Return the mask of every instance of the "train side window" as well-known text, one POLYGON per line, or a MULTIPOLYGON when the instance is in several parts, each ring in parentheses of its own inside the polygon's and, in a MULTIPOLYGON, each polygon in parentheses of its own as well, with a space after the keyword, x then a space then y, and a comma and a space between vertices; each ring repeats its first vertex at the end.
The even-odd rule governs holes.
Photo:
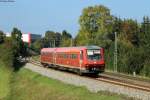
POLYGON ((67 54, 67 60, 69 58, 69 54, 67 54))
POLYGON ((63 54, 62 53, 60 54, 61 58, 63 58, 63 54))
POLYGON ((63 56, 63 53, 61 53, 61 58, 65 58, 63 56))
POLYGON ((66 60, 68 58, 68 54, 66 54, 66 60))
POLYGON ((71 58, 73 59, 73 54, 71 54, 71 58))
POLYGON ((72 54, 72 59, 74 59, 74 54, 72 54))
POLYGON ((71 54, 71 58, 74 59, 76 59, 77 58, 77 54, 71 54))
POLYGON ((74 59, 77 59, 77 54, 74 54, 74 59))
POLYGON ((65 58, 67 59, 67 54, 65 54, 65 58))
POLYGON ((62 52, 62 58, 64 58, 64 54, 62 52))
POLYGON ((61 58, 60 53, 58 53, 58 58, 61 58))
POLYGON ((66 54, 64 54, 64 58, 66 59, 66 54))
POLYGON ((64 58, 66 58, 66 54, 64 54, 64 58))

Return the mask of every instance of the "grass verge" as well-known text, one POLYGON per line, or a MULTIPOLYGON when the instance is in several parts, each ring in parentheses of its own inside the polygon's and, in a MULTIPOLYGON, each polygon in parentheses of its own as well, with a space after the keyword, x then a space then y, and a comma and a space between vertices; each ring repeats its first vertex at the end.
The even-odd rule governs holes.
POLYGON ((6 96, 7 98, 10 92, 10 85, 11 73, 12 73, 10 69, 4 66, 4 64, 0 62, 0 100, 2 100, 6 98, 6 96))
POLYGON ((52 79, 42 76, 39 74, 31 71, 24 68, 22 68, 18 71, 16 72, 12 72, 9 68, 5 67, 1 62, 0 64, 0 100, 126 100, 133 99, 121 95, 113 94, 108 92, 104 92, 92 93, 89 91, 84 87, 79 87, 63 83, 57 80, 52 79))
POLYGON ((126 98, 128 97, 118 95, 105 92, 93 93, 92 93, 89 91, 84 87, 78 87, 60 82, 60 81, 52 79, 42 76, 41 75, 23 68, 22 69, 14 74, 14 78, 12 80, 11 85, 12 89, 11 90, 11 94, 9 97, 10 100, 125 100, 130 98, 126 98))

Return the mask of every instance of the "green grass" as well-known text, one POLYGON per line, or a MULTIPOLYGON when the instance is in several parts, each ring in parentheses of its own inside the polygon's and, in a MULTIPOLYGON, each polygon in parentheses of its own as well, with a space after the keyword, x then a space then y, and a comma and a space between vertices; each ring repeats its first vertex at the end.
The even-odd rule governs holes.
POLYGON ((40 61, 40 55, 35 55, 37 56, 32 56, 32 59, 38 61, 40 61))
POLYGON ((0 100, 4 99, 9 95, 10 91, 10 85, 9 82, 10 84, 11 72, 9 68, 8 70, 8 68, 3 65, 5 64, 0 63, 0 100))
POLYGON ((79 87, 67 84, 64 83, 57 80, 52 79, 42 76, 39 74, 31 71, 24 68, 21 69, 17 72, 12 72, 8 70, 8 69, 4 67, 0 67, 0 100, 127 100, 125 99, 129 100, 130 98, 120 95, 113 94, 108 92, 104 92, 92 93, 89 91, 84 87, 79 87))
POLYGON ((11 98, 11 100, 121 100, 126 99, 125 97, 114 94, 113 95, 105 92, 93 93, 89 92, 85 87, 78 87, 71 85, 62 83, 62 82, 42 76, 36 73, 35 73, 23 68, 19 72, 15 73, 13 81, 11 84, 12 88, 13 86, 11 94, 9 98, 11 98))

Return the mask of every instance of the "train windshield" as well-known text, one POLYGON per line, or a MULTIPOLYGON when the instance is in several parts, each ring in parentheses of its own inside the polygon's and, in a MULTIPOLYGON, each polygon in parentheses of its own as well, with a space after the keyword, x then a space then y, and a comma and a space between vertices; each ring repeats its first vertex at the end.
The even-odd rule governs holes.
POLYGON ((89 60, 100 60, 101 56, 100 54, 100 50, 87 50, 87 56, 89 60))

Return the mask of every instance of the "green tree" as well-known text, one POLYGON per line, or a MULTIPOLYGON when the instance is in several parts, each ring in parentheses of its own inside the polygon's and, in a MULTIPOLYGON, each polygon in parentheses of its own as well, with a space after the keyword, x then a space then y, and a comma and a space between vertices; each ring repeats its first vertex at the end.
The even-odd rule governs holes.
POLYGON ((71 34, 69 33, 65 30, 63 30, 62 33, 62 37, 65 38, 72 38, 71 34))
POLYGON ((130 19, 123 19, 125 20, 121 22, 121 29, 120 27, 118 34, 119 32, 118 37, 120 40, 131 42, 130 43, 135 46, 139 46, 139 36, 138 38, 139 34, 140 30, 139 32, 140 29, 139 24, 138 26, 137 21, 130 19))
POLYGON ((144 65, 144 67, 141 73, 145 75, 146 76, 150 76, 150 67, 149 69, 150 63, 149 64, 150 60, 150 18, 146 16, 144 16, 143 21, 141 25, 141 31, 139 35, 140 43, 140 49, 141 47, 144 52, 145 57, 146 56, 144 60, 145 60, 144 65))
POLYGON ((62 38, 61 33, 57 32, 55 34, 55 46, 58 47, 61 45, 62 38))
POLYGON ((3 31, 0 30, 0 44, 3 43, 5 38, 5 33, 4 35, 3 31))
POLYGON ((46 43, 48 43, 47 46, 49 43, 49 47, 55 47, 55 32, 51 31, 46 31, 45 36, 46 43))
POLYGON ((10 38, 5 38, 5 39, 4 43, 0 44, 0 60, 7 66, 12 68, 14 65, 14 60, 15 62, 14 58, 15 60, 13 49, 12 39, 9 37, 10 38))
POLYGON ((143 19, 143 22, 141 26, 141 34, 139 35, 140 39, 140 46, 144 47, 146 50, 150 50, 150 18, 145 16, 143 19))
POLYGON ((31 46, 32 50, 33 50, 38 53, 40 53, 40 51, 42 47, 42 42, 39 38, 39 40, 37 40, 31 44, 31 46))
POLYGON ((18 62, 18 58, 21 56, 23 56, 25 52, 23 52, 24 47, 23 43, 24 44, 21 38, 22 38, 22 34, 20 30, 16 28, 13 28, 12 32, 11 33, 12 42, 13 48, 12 49, 15 59, 15 61, 13 62, 17 63, 18 62))
POLYGON ((63 30, 62 33, 62 37, 61 46, 64 47, 72 46, 73 44, 72 37, 70 33, 69 33, 65 30, 63 30))
POLYGON ((83 9, 82 15, 80 17, 79 21, 80 25, 80 29, 78 35, 79 33, 78 37, 79 41, 83 39, 86 40, 81 42, 84 42, 86 41, 87 44, 85 45, 94 44, 102 44, 105 42, 103 41, 105 37, 106 37, 108 33, 112 33, 113 16, 110 14, 110 10, 106 7, 102 5, 97 5, 99 6, 90 7, 86 7, 88 8, 83 9))
POLYGON ((47 31, 46 30, 45 36, 42 41, 43 42, 43 46, 46 47, 59 47, 61 43, 61 34, 59 32, 47 31))

